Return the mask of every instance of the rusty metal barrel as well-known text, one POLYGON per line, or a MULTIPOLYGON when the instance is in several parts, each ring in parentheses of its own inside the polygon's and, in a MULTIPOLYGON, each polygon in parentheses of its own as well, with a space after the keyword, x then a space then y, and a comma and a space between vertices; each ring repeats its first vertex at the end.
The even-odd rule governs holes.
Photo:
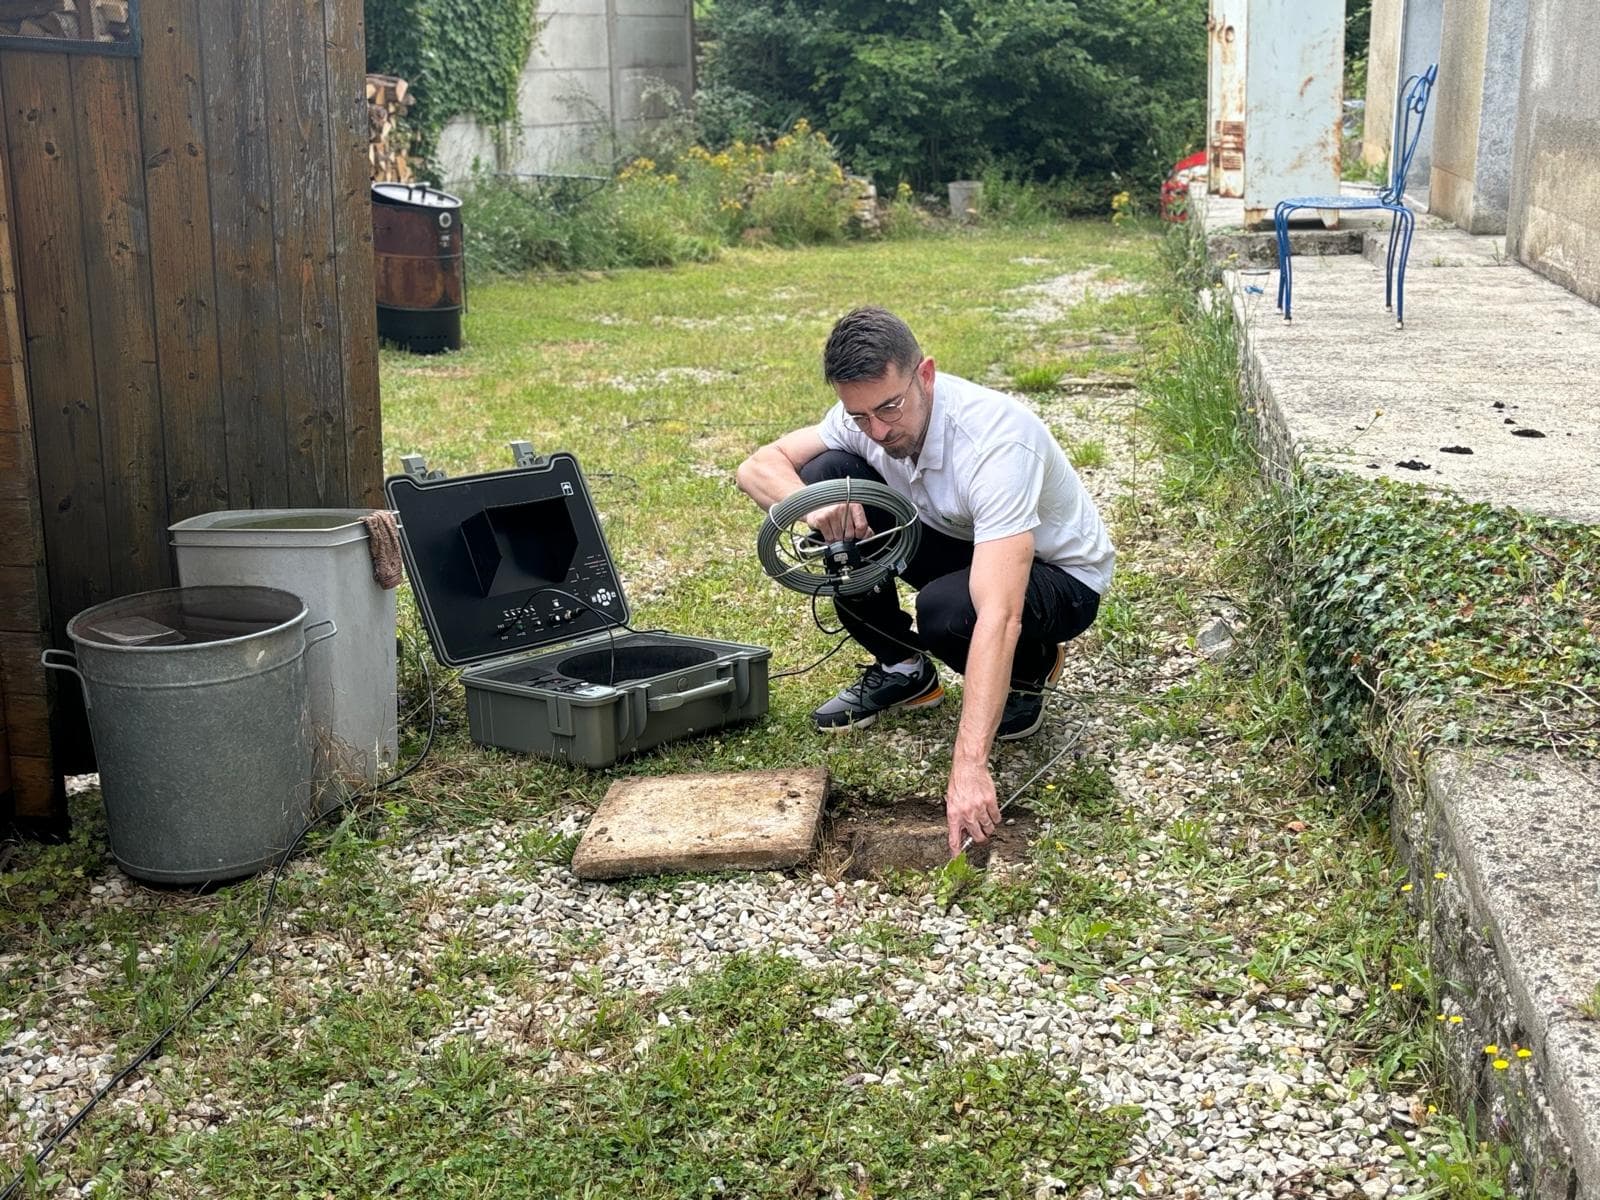
POLYGON ((374 183, 372 197, 379 337, 416 353, 428 354, 461 348, 465 282, 460 198, 425 185, 374 183))

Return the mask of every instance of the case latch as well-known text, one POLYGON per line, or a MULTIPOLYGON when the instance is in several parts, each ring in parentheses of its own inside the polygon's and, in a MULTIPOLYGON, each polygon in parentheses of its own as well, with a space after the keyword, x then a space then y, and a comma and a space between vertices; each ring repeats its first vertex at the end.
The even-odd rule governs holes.
POLYGON ((430 470, 427 466, 424 456, 417 454, 401 456, 401 464, 404 474, 420 483, 432 482, 445 479, 447 474, 441 470, 430 470))
POLYGON ((530 441, 525 440, 515 440, 508 443, 512 458, 514 467, 521 469, 541 469, 550 466, 550 456, 536 454, 530 441))

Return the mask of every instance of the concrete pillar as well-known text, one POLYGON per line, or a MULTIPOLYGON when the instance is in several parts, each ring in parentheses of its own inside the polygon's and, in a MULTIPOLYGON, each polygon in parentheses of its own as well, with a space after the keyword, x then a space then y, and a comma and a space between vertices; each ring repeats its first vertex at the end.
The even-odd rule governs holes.
POLYGON ((1596 24, 1593 0, 1529 0, 1508 214, 1507 247, 1520 261, 1594 303, 1600 303, 1600 76, 1592 63, 1596 24))
POLYGON ((1512 143, 1521 88, 1521 62, 1527 18, 1527 0, 1444 0, 1439 76, 1433 99, 1436 117, 1432 148, 1429 209, 1474 234, 1506 233, 1511 180, 1512 143))
MULTIPOLYGON (((1396 88, 1396 108, 1403 98, 1406 80, 1413 75, 1419 75, 1439 61, 1444 0, 1403 0, 1401 48, 1396 88)), ((1425 196, 1430 183, 1431 147, 1436 107, 1430 103, 1406 185, 1409 194, 1425 196)), ((1393 124, 1397 139, 1402 123, 1397 112, 1393 124)), ((1391 162, 1399 153, 1399 148, 1392 146, 1391 162)))
POLYGON ((1363 162, 1369 165, 1384 164, 1389 159, 1397 89, 1400 79, 1398 73, 1404 0, 1373 0, 1371 9, 1363 140, 1363 162))
POLYGON ((1344 15, 1343 0, 1301 0, 1291 7, 1278 0, 1249 0, 1246 27, 1245 65, 1244 223, 1248 228, 1270 219, 1274 204, 1287 197, 1322 196, 1338 193, 1340 177, 1344 15))
POLYGON ((1247 0, 1209 0, 1208 31, 1208 100, 1207 145, 1208 167, 1207 190, 1211 196, 1238 197, 1243 195, 1245 92, 1245 61, 1247 0))

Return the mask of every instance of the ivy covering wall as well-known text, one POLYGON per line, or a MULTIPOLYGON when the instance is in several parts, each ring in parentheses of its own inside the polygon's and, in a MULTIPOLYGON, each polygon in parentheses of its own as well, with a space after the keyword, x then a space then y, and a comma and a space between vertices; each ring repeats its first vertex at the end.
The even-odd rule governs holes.
POLYGON ((517 116, 518 82, 536 36, 538 0, 365 0, 368 71, 400 76, 409 82, 417 99, 408 119, 414 136, 413 154, 431 159, 445 123, 456 115, 469 115, 494 125, 512 122, 517 116))

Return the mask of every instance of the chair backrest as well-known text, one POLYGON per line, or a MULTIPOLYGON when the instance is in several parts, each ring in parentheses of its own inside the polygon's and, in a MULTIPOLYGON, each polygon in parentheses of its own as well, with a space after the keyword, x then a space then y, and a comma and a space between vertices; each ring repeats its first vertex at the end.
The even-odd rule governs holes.
POLYGON ((1403 89, 1401 136, 1398 145, 1391 150, 1392 165, 1389 186, 1380 194, 1381 198, 1391 203, 1402 203, 1404 195, 1407 176, 1419 143, 1429 101, 1439 66, 1435 63, 1422 73, 1409 77, 1403 89))

